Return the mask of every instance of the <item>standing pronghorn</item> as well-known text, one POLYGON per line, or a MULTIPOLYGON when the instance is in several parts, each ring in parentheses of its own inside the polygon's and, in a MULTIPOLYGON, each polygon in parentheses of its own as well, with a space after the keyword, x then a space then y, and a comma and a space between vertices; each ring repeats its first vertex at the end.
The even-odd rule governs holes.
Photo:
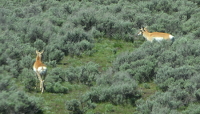
POLYGON ((33 69, 36 73, 40 82, 40 89, 42 94, 44 90, 44 80, 43 79, 44 79, 46 74, 47 68, 42 62, 41 59, 42 54, 44 51, 44 50, 41 52, 38 52, 36 49, 36 55, 37 53, 35 64, 34 62, 33 69), (43 77, 43 78, 42 80, 42 75, 43 77))
POLYGON ((170 40, 174 41, 174 36, 171 35, 171 34, 159 32, 154 32, 150 33, 146 28, 145 26, 145 28, 141 28, 139 33, 137 34, 139 35, 143 34, 143 38, 144 36, 148 41, 153 42, 154 38, 156 41, 166 40, 170 40))

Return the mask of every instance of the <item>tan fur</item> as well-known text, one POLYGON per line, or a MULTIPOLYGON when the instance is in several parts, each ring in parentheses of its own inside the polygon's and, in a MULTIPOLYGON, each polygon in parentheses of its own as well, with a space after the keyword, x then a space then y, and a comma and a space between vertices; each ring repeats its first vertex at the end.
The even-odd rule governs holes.
POLYGON ((42 74, 43 76, 46 72, 47 68, 45 64, 43 64, 41 60, 42 54, 44 51, 40 52, 39 53, 36 49, 36 55, 37 53, 35 64, 34 62, 33 69, 36 73, 40 82, 40 89, 42 94, 44 90, 44 81, 41 76, 42 74))
POLYGON ((41 56, 44 51, 40 52, 39 53, 36 49, 36 55, 37 53, 36 60, 33 67, 36 69, 38 69, 38 67, 42 66, 46 66, 42 63, 41 58, 41 56))
POLYGON ((154 39, 158 41, 163 40, 161 39, 169 40, 173 39, 173 36, 171 34, 159 32, 154 32, 150 33, 146 28, 143 29, 141 28, 139 33, 137 34, 139 35, 143 34, 143 38, 144 36, 148 41, 152 42, 154 39))

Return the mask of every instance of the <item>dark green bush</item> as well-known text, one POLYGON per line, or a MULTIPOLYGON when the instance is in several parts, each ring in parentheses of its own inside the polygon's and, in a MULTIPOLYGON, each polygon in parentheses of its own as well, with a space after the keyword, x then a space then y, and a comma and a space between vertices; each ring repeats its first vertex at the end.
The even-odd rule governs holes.
POLYGON ((47 82, 49 80, 47 80, 45 85, 45 88, 47 92, 56 93, 68 93, 69 89, 62 84, 63 83, 57 82, 47 82))
POLYGON ((44 62, 45 60, 50 62, 51 61, 59 62, 63 59, 64 55, 64 51, 63 53, 59 48, 60 47, 56 47, 58 46, 51 44, 53 45, 47 45, 44 50, 45 50, 44 55, 43 53, 44 62))
POLYGON ((200 3, 198 0, 197 0, 189 0, 191 1, 198 4, 199 7, 200 3))
POLYGON ((74 100, 67 101, 66 104, 67 110, 71 111, 70 112, 70 114, 83 114, 83 112, 81 108, 82 108, 81 105, 80 101, 76 100, 78 99, 72 99, 74 100))
POLYGON ((54 24, 50 22, 50 19, 45 19, 44 18, 48 17, 46 16, 48 15, 41 15, 41 17, 39 18, 43 18, 43 19, 33 18, 26 18, 22 20, 20 20, 16 23, 14 24, 18 27, 17 30, 17 34, 20 36, 21 42, 26 43, 30 43, 33 47, 33 43, 37 40, 39 39, 41 40, 45 43, 51 43, 48 41, 52 38, 53 38, 57 31, 56 29, 57 27, 53 25, 54 24))
MULTIPOLYGON (((33 68, 33 64, 35 61, 35 57, 34 59, 29 55, 23 55, 21 58, 20 62, 19 60, 19 65, 20 69, 29 68, 27 69, 32 69, 33 68)), ((25 54, 27 52, 22 52, 20 52, 25 54)), ((31 52, 35 52, 35 50, 33 51, 32 49, 31 52)), ((27 49, 23 50, 25 51, 27 49)), ((29 51, 29 50, 28 49, 28 51, 29 51)))
POLYGON ((161 67, 164 65, 162 64, 170 64, 170 66, 174 68, 174 67, 178 67, 182 65, 183 65, 184 59, 184 57, 180 54, 175 51, 167 50, 162 53, 161 54, 158 58, 158 66, 161 67))
POLYGON ((188 108, 181 113, 185 114, 198 114, 200 111, 200 109, 199 104, 191 104, 187 107, 188 108))
POLYGON ((45 81, 45 88, 47 92, 58 93, 66 93, 68 92, 68 88, 67 87, 63 85, 63 81, 64 82, 67 80, 65 79, 66 73, 62 70, 64 69, 59 68, 55 68, 53 69, 49 72, 48 73, 48 74, 45 81))
POLYGON ((92 86, 96 80, 96 79, 99 75, 99 73, 98 68, 99 68, 98 64, 92 63, 94 62, 90 62, 82 66, 78 67, 71 67, 67 69, 66 70, 66 77, 67 81, 71 82, 69 83, 75 83, 73 82, 79 83, 86 84, 84 85, 92 86))
POLYGON ((39 39, 36 39, 35 43, 34 41, 34 47, 38 50, 43 50, 46 45, 46 43, 39 39))
POLYGON ((1 74, 0 77, 0 91, 7 91, 11 88, 9 87, 15 82, 10 80, 13 78, 8 74, 4 72, 1 73, 5 73, 3 74, 1 74))
POLYGON ((10 72, 11 76, 17 78, 19 75, 20 71, 18 61, 13 59, 14 60, 10 59, 7 59, 7 65, 4 67, 6 71, 10 72))
POLYGON ((78 77, 81 72, 81 68, 79 67, 68 67, 70 68, 66 69, 66 78, 68 82, 73 83, 78 83, 79 81, 78 77))
POLYGON ((92 41, 93 43, 93 40, 90 35, 83 30, 84 29, 76 28, 77 29, 73 28, 75 29, 69 31, 63 36, 62 37, 60 41, 61 46, 60 44, 62 50, 65 54, 66 55, 78 55, 80 56, 83 52, 87 50, 91 50, 93 46, 92 41))
POLYGON ((179 33, 180 27, 179 28, 180 24, 179 20, 180 21, 181 20, 175 19, 173 18, 175 17, 164 13, 162 14, 155 15, 156 21, 155 20, 154 24, 151 25, 151 30, 154 30, 150 32, 152 32, 156 31, 160 32, 164 32, 169 33, 173 35, 175 35, 172 33, 179 33), (163 18, 158 18, 161 16, 163 18), (158 23, 163 23, 161 24, 156 24, 158 23))
MULTIPOLYGON (((26 38, 28 42, 34 42, 38 39, 42 39, 43 33, 44 33, 44 29, 39 26, 33 25, 30 24, 29 26, 31 27, 27 28, 26 32, 27 31, 26 37, 25 35, 25 40, 26 38)), ((34 23, 36 23, 35 21, 34 23)))
POLYGON ((92 27, 91 31, 90 29, 90 34, 93 35, 94 38, 102 38, 104 35, 105 34, 96 29, 96 27, 92 27))
POLYGON ((133 100, 129 101, 134 104, 135 100, 140 96, 140 94, 137 90, 137 83, 125 72, 118 72, 112 76, 110 73, 106 75, 102 75, 101 77, 97 79, 97 86, 93 87, 91 91, 87 93, 83 96, 86 101, 89 100, 90 100, 93 102, 108 102, 108 101, 113 103, 114 104, 120 104, 127 103, 127 102, 130 98, 133 100))
POLYGON ((148 56, 150 57, 146 57, 145 59, 135 61, 130 63, 130 67, 127 70, 128 73, 136 80, 140 82, 143 82, 152 80, 154 75, 155 75, 154 73, 155 65, 155 61, 154 57, 148 56))
POLYGON ((96 77, 99 75, 98 66, 97 64, 90 62, 89 63, 79 67, 72 67, 65 69, 59 68, 54 68, 50 71, 49 71, 45 81, 46 90, 49 92, 58 93, 68 93, 69 89, 64 84, 64 83, 69 82, 72 84, 78 83, 83 84, 90 86, 92 86, 94 83, 95 85, 96 77))
POLYGON ((195 100, 195 96, 191 94, 194 92, 193 84, 189 81, 185 81, 181 79, 175 82, 170 84, 169 87, 168 92, 172 93, 172 97, 178 101, 182 103, 181 104, 179 107, 180 108, 186 106, 188 106, 189 103, 195 100))
POLYGON ((191 77, 190 81, 192 81, 190 82, 194 84, 192 85, 194 85, 196 89, 200 89, 200 79, 199 78, 200 76, 198 75, 191 77))
POLYGON ((200 99, 200 91, 199 87, 200 89, 200 84, 199 75, 197 75, 192 77, 190 78, 192 79, 188 80, 190 82, 187 87, 188 91, 190 91, 191 94, 195 96, 195 102, 196 100, 199 101, 200 99))
POLYGON ((80 72, 78 77, 80 82, 83 84, 90 86, 91 86, 95 83, 94 82, 99 75, 99 70, 98 72, 99 65, 97 64, 95 64, 91 62, 89 62, 89 63, 81 67, 81 72, 80 72))
POLYGON ((25 9, 20 8, 16 8, 14 12, 15 17, 24 18, 26 16, 24 10, 25 9))
POLYGON ((41 7, 37 4, 33 4, 31 5, 25 9, 26 13, 26 16, 29 17, 35 16, 40 14, 42 11, 41 7))
POLYGON ((145 101, 141 99, 136 102, 137 108, 138 111, 143 114, 154 113, 161 113, 166 114, 174 112, 175 114, 175 111, 177 114, 177 111, 174 110, 177 108, 181 106, 182 106, 182 102, 175 99, 171 93, 167 92, 163 93, 157 93, 153 96, 151 98, 152 100, 148 99, 150 100, 145 101))
POLYGON ((80 9, 79 13, 78 11, 76 15, 72 15, 74 16, 69 19, 74 23, 74 26, 78 26, 80 25, 84 27, 83 29, 86 31, 92 30, 91 29, 92 27, 96 25, 97 21, 95 11, 96 11, 95 7, 91 7, 89 8, 85 7, 81 9, 80 9))
POLYGON ((191 77, 196 75, 197 73, 197 71, 195 71, 194 67, 190 66, 182 66, 177 68, 173 68, 166 65, 165 67, 165 65, 157 71, 156 77, 155 81, 161 89, 166 90, 170 84, 172 84, 176 81, 181 79, 184 80, 190 79, 191 77))
POLYGON ((39 81, 37 76, 35 72, 31 69, 24 68, 21 73, 19 77, 20 81, 20 83, 21 81, 26 91, 32 91, 36 88, 34 87, 39 87, 38 84, 39 86, 39 81))
POLYGON ((158 114, 162 113, 163 114, 180 114, 175 110, 171 109, 167 107, 163 107, 162 105, 149 101, 145 102, 145 101, 140 99, 140 100, 137 101, 137 110, 138 112, 136 113, 141 114, 147 114, 151 113, 158 114))
POLYGON ((41 104, 40 99, 39 99, 35 97, 30 97, 26 94, 24 92, 18 91, 12 91, 8 92, 2 91, 1 93, 0 91, 0 96, 1 100, 0 104, 1 110, 0 108, 0 113, 6 114, 9 113, 27 113, 32 114, 41 113, 42 109, 41 111, 40 105, 41 107, 40 102, 41 104))
MULTIPOLYGON (((31 96, 30 96, 24 92, 19 90, 18 89, 16 82, 16 81, 9 73, 3 72, 1 72, 5 74, 1 74, 0 77, 0 100, 1 98, 0 107, 0 113, 4 114, 11 113, 28 113, 33 114, 38 113, 42 111, 40 107, 40 103, 41 99, 31 96)), ((27 82, 28 78, 27 80, 28 77, 24 77, 22 81, 25 82, 27 82)), ((26 69, 23 71, 27 73, 27 69, 26 69)), ((30 79, 31 77, 31 76, 29 77, 30 79)))

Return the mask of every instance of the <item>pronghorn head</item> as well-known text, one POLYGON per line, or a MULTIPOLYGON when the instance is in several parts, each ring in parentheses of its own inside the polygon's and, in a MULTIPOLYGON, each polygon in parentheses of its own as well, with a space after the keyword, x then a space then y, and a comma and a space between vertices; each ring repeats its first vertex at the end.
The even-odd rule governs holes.
POLYGON ((140 30, 139 28, 139 32, 138 35, 142 35, 144 31, 145 31, 143 27, 142 26, 140 30))
POLYGON ((43 54, 44 50, 40 52, 37 50, 36 51, 37 56, 41 58, 42 56, 42 52, 43 54))
POLYGON ((144 32, 148 32, 147 27, 140 27, 142 28, 138 30, 140 30, 138 34, 138 35, 142 35, 144 32))

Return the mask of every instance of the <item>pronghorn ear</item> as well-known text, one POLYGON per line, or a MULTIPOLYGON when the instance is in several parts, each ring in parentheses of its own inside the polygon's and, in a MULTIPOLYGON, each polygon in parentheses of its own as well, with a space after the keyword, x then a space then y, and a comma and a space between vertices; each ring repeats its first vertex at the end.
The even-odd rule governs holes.
POLYGON ((145 26, 144 29, 146 31, 148 26, 145 26))
POLYGON ((41 52, 41 55, 44 51, 43 49, 41 52))
POLYGON ((38 50, 36 50, 36 55, 38 52, 38 50))
POLYGON ((144 27, 140 28, 144 31, 145 31, 144 27))

